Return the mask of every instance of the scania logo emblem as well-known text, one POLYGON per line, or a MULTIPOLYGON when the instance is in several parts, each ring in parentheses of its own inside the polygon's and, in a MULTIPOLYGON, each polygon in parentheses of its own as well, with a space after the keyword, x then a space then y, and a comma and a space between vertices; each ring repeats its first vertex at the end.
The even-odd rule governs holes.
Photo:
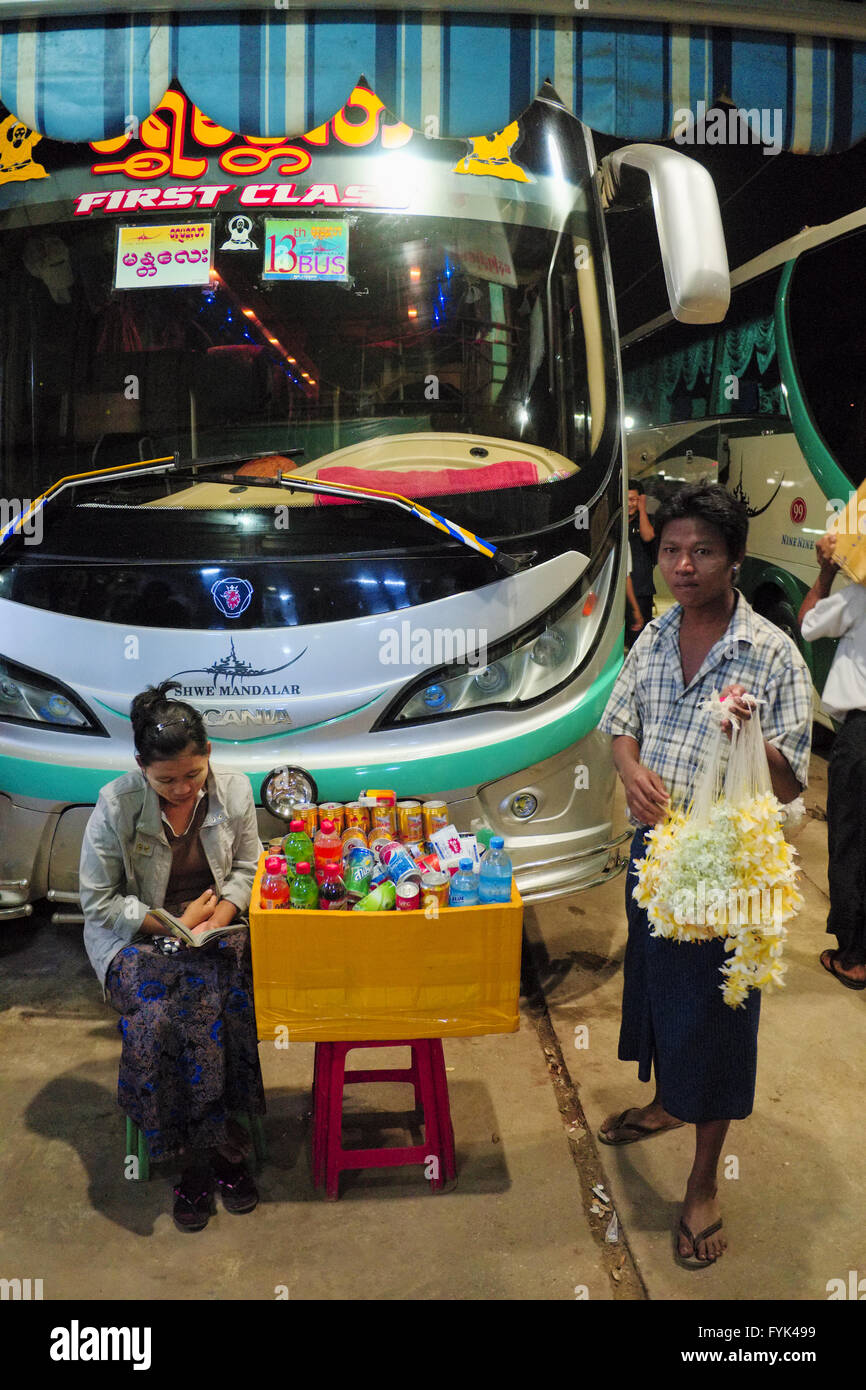
POLYGON ((237 617, 247 609, 251 601, 253 588, 249 582, 241 578, 231 577, 218 580, 211 588, 211 592, 215 605, 224 616, 231 618, 237 617))

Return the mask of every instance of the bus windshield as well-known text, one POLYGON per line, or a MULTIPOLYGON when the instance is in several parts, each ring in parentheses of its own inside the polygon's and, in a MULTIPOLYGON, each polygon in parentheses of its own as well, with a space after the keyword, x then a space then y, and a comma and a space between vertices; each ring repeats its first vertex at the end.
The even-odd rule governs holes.
MULTIPOLYGON (((138 553, 186 554, 193 535, 209 550, 216 535, 236 536, 238 512, 248 513, 247 539, 260 529, 255 517, 281 503, 293 509, 291 531, 300 546, 342 545, 374 511, 369 505, 336 505, 276 486, 276 472, 384 489, 429 501, 442 513, 493 537, 514 536, 560 520, 597 489, 612 461, 615 433, 613 354, 598 221, 587 157, 578 123, 557 112, 557 125, 568 132, 567 183, 551 178, 547 154, 518 200, 494 176, 458 180, 454 148, 426 161, 430 184, 408 207, 346 211, 316 206, 249 213, 237 199, 214 215, 174 214, 171 222, 211 221, 213 252, 206 284, 164 285, 119 280, 118 228, 146 229, 163 217, 72 216, 60 205, 48 230, 0 217, 1 317, 6 363, 0 432, 6 493, 34 497, 60 477, 176 453, 182 461, 240 455, 232 477, 127 478, 74 489, 74 508, 134 509, 138 553), (289 255, 314 273, 278 276, 276 257, 289 255)), ((67 504, 46 517, 46 554, 92 545, 101 556, 111 534, 127 544, 130 518, 86 526, 71 544, 67 504)), ((375 511, 375 534, 386 547, 405 534, 405 520, 375 511)), ((538 132, 523 142, 526 167, 545 144, 538 132)))

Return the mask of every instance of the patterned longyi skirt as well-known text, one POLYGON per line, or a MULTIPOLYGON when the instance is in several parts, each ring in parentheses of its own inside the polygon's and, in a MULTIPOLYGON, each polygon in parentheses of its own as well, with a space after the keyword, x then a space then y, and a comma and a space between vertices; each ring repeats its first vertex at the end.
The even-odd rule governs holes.
POLYGON ((229 1137, 225 1122, 234 1112, 265 1113, 264 1090, 259 1062, 248 929, 229 934, 200 948, 182 947, 175 955, 163 955, 149 939, 124 947, 112 960, 105 980, 108 1000, 121 1015, 118 1025, 123 1041, 118 1081, 118 1103, 143 1131, 151 1159, 160 1160, 224 1145, 229 1137))

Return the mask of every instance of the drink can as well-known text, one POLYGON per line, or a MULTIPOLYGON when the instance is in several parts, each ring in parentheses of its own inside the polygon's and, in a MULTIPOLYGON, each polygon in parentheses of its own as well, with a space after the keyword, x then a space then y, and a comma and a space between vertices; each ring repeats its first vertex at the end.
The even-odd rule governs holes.
POLYGON ((302 819, 304 826, 304 831, 313 839, 318 829, 318 806, 314 803, 296 803, 291 809, 293 819, 302 819))
POLYGON ((404 847, 412 856, 416 860, 420 860, 425 853, 424 843, 420 841, 408 841, 404 842, 404 847))
POLYGON ((372 886, 372 876, 375 863, 374 857, 367 851, 352 852, 344 867, 342 876, 348 895, 354 898, 360 898, 366 896, 372 886))
POLYGON ((422 906, 426 907, 430 901, 434 901, 441 907, 448 907, 451 875, 447 873, 425 873, 421 880, 422 906))
POLYGON ((344 859, 347 859, 351 849, 355 847, 367 850, 367 839, 362 829, 354 826, 350 826, 342 833, 343 855, 344 859))
POLYGON ((387 867, 376 858, 370 877, 370 887, 371 891, 385 882, 390 882, 390 880, 387 867))
POLYGON ((342 803, 330 802, 319 804, 319 816, 320 822, 323 820, 329 820, 333 822, 337 833, 342 835, 345 823, 345 808, 342 803))
POLYGON ((404 911, 418 909, 420 902, 420 885, 412 879, 407 878, 400 881, 396 886, 396 909, 404 911))
POLYGON ((397 825, 397 832, 399 837, 404 843, 412 841, 420 841, 423 836, 423 821, 420 802, 408 800, 399 802, 396 807, 397 825))
POLYGON ((450 824, 450 817, 446 803, 440 800, 428 800, 423 803, 422 811, 423 823, 423 832, 425 839, 430 840, 434 832, 450 824))
POLYGON ((371 829, 387 830, 393 838, 396 832, 396 811, 394 805, 382 804, 376 804, 370 808, 371 829))
POLYGON ((395 842, 393 833, 385 829, 380 828, 371 831, 368 841, 369 848, 379 855, 384 846, 395 842))
POLYGON ((358 801, 346 803, 344 807, 346 828, 355 827, 363 831, 365 835, 369 832, 370 826, 369 810, 358 801))
POLYGON ((396 884, 410 876, 416 877, 418 873, 416 863, 401 844, 394 842, 383 847, 380 857, 387 869, 388 877, 396 884))

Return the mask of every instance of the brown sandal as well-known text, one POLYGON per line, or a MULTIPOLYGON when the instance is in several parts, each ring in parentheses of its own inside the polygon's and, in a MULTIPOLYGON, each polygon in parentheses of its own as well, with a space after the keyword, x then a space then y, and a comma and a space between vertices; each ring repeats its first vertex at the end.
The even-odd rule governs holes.
POLYGON ((697 1255, 697 1245, 721 1229, 724 1222, 720 1219, 696 1235, 694 1235, 684 1221, 680 1219, 679 1230, 691 1244, 692 1248, 691 1254, 683 1255, 679 1250, 677 1241, 675 1241, 675 1250, 677 1262, 687 1268, 705 1268, 716 1262, 719 1257, 701 1258, 697 1255))
POLYGON ((636 1107, 627 1107, 613 1124, 612 1129, 616 1130, 623 1129, 636 1131, 633 1137, 618 1139, 610 1138, 601 1128, 596 1134, 600 1142, 612 1146, 620 1146, 637 1142, 682 1127, 685 1122, 678 1122, 660 1127, 651 1127, 635 1123, 625 1122, 625 1116, 636 1107))

